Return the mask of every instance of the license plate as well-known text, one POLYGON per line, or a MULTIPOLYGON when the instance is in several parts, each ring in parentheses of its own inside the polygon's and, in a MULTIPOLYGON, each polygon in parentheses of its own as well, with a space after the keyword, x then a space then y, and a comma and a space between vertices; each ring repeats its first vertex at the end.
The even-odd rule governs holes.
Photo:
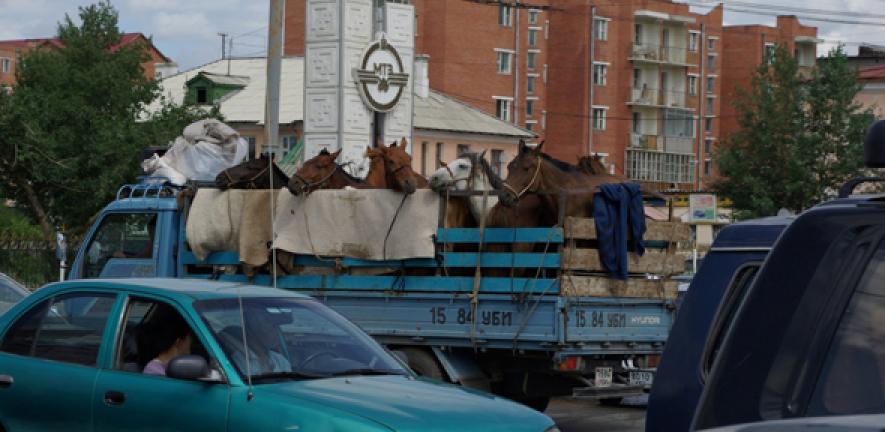
POLYGON ((629 374, 629 383, 632 385, 640 385, 647 386, 652 384, 653 380, 653 374, 650 372, 646 372, 638 371, 640 372, 631 371, 629 374))
POLYGON ((595 370, 595 374, 594 383, 596 388, 603 387, 609 387, 612 385, 613 369, 612 367, 596 367, 595 370))

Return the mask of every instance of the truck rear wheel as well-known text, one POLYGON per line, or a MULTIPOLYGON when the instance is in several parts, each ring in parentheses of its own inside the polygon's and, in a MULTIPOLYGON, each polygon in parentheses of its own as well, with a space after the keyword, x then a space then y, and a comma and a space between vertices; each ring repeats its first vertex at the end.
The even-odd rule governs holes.
POLYGON ((515 401, 534 409, 540 412, 544 412, 547 408, 550 402, 551 398, 549 397, 532 397, 530 398, 526 398, 516 399, 515 401))
POLYGON ((439 380, 446 380, 445 375, 441 367, 433 355, 422 349, 418 348, 403 348, 401 351, 405 353, 408 359, 408 366, 420 375, 423 376, 439 380))

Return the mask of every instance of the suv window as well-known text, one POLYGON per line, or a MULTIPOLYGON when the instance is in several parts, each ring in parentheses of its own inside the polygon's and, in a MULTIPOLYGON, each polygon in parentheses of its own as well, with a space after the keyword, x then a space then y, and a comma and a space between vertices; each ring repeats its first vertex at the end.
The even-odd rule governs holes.
POLYGON ((153 213, 134 213, 130 214, 111 214, 104 218, 87 249, 85 256, 83 272, 84 277, 89 278, 99 277, 107 262, 110 258, 133 259, 145 259, 152 258, 157 216, 153 213))
POLYGON ((73 294, 47 300, 35 306, 13 324, 0 345, 0 351, 23 355, 89 366, 95 366, 108 317, 116 296, 109 294, 73 294))
POLYGON ((724 338, 733 320, 735 313, 745 297, 760 267, 761 263, 748 263, 738 269, 732 279, 719 306, 708 335, 702 359, 702 373, 705 380, 711 370, 724 338))
POLYGON ((136 298, 131 298, 126 308, 123 331, 116 349, 114 368, 120 370, 131 372, 142 373, 148 362, 157 358, 174 344, 182 332, 176 330, 175 325, 186 327, 185 333, 189 332, 190 342, 186 352, 177 353, 178 355, 193 354, 209 359, 206 350, 196 337, 196 334, 176 309, 165 302, 150 299, 136 298))
POLYGON ((814 416, 877 413, 885 412, 885 316, 882 312, 885 308, 885 243, 882 243, 874 254, 859 281, 845 310, 830 346, 809 405, 807 415, 814 416))

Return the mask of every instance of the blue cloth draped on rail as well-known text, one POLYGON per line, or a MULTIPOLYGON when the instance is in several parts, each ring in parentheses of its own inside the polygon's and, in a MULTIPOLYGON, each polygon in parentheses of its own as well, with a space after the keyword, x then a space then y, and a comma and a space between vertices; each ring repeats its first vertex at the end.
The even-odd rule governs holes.
POLYGON ((593 200, 593 214, 595 222, 600 258, 604 267, 615 277, 619 279, 628 279, 628 242, 630 242, 634 252, 641 256, 645 253, 643 238, 646 228, 644 207, 639 185, 635 183, 622 183, 620 184, 606 184, 599 186, 600 192, 596 193, 593 200))

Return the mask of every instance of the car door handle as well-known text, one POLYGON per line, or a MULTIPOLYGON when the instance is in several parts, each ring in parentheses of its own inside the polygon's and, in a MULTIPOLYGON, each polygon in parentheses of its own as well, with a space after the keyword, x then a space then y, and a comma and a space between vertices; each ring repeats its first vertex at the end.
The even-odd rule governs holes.
POLYGON ((6 375, 0 375, 0 388, 7 388, 11 386, 14 382, 14 380, 12 376, 6 375))
POLYGON ((107 391, 104 396, 104 402, 108 405, 122 405, 125 401, 125 394, 121 392, 117 391, 107 391))

